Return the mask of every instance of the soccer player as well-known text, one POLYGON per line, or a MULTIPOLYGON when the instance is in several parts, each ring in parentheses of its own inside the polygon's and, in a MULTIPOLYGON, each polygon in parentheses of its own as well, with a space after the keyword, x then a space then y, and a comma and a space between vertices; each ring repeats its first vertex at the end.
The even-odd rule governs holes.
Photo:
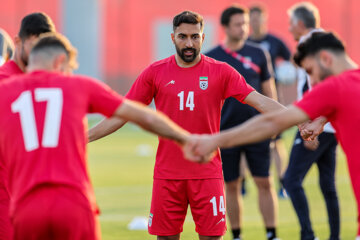
POLYGON ((90 112, 96 112, 101 113, 108 117, 112 116, 134 122, 144 128, 165 138, 173 140, 182 146, 189 138, 189 133, 178 126, 165 116, 139 104, 123 98, 99 81, 83 76, 64 74, 76 66, 76 52, 66 38, 57 33, 49 33, 42 35, 31 51, 27 68, 28 74, 22 74, 11 77, 0 85, 0 128, 0 150, 4 161, 8 167, 9 188, 11 196, 10 212, 14 228, 14 239, 72 239, 100 239, 99 227, 96 217, 98 211, 95 201, 94 193, 88 176, 86 162, 87 125, 86 114, 90 112))
MULTIPOLYGON (((283 103, 283 90, 281 82, 279 82, 277 77, 276 66, 290 60, 290 51, 282 40, 272 34, 269 33, 267 27, 267 13, 266 8, 260 5, 253 5, 250 9, 250 20, 251 34, 247 40, 259 44, 270 53, 272 65, 275 71, 275 80, 276 86, 279 102, 283 103)), ((287 195, 283 186, 284 160, 288 158, 288 153, 285 147, 283 140, 281 138, 281 134, 272 141, 270 145, 271 149, 271 157, 275 164, 277 172, 280 187, 278 196, 281 198, 286 198, 287 195)))
POLYGON ((6 31, 0 28, 0 66, 4 63, 11 59, 14 51, 14 46, 13 42, 10 37, 6 31))
POLYGON ((50 17, 43 13, 40 12, 36 13, 32 13, 26 16, 22 19, 20 29, 18 34, 15 38, 15 49, 14 56, 13 60, 9 61, 0 68, 0 80, 8 77, 12 75, 21 73, 25 72, 28 61, 28 56, 31 49, 34 43, 38 38, 41 33, 52 32, 56 32, 55 27, 50 17))
MULTIPOLYGON (((320 187, 326 204, 330 233, 329 240, 338 240, 340 236, 340 223, 339 204, 337 195, 335 182, 336 154, 337 141, 333 129, 329 123, 324 127, 324 132, 312 141, 304 141, 301 137, 299 131, 296 135, 290 155, 289 164, 284 177, 284 185, 290 197, 301 227, 301 240, 315 239, 315 235, 311 224, 308 203, 302 184, 305 177, 312 165, 316 164, 319 170, 319 179, 320 187)), ((319 31, 320 21, 320 17, 318 9, 312 3, 297 3, 288 10, 290 21, 290 31, 296 41, 301 41, 301 38, 315 31, 319 31)), ((305 70, 301 69, 298 80, 298 99, 302 98, 304 92, 311 88, 305 70)))
MULTIPOLYGON (((221 156, 223 164, 223 168, 227 201, 227 210, 234 240, 241 239, 243 205, 242 196, 240 192, 242 180, 242 176, 240 176, 239 165, 241 169, 244 165, 240 163, 242 154, 245 154, 246 160, 258 190, 259 206, 263 219, 267 235, 267 239, 276 239, 277 199, 269 172, 270 170, 270 139, 260 143, 228 149, 221 149, 221 156)), ((224 61, 233 67, 246 79, 247 83, 266 96, 276 99, 276 93, 269 54, 266 52, 257 44, 246 42, 249 31, 249 16, 248 9, 240 6, 231 6, 223 11, 221 18, 221 23, 226 34, 226 38, 224 43, 209 51, 206 55, 220 61, 224 61)), ((234 98, 228 98, 225 102, 222 110, 220 130, 224 130, 233 127, 244 122, 259 113, 252 107, 241 103, 234 98)))
MULTIPOLYGON (((359 161, 360 151, 360 141, 358 135, 360 131, 359 119, 360 107, 358 99, 360 95, 360 70, 357 64, 353 62, 347 54, 343 44, 336 35, 330 32, 315 32, 306 40, 297 47, 297 52, 294 57, 295 62, 306 70, 310 77, 311 82, 314 88, 303 96, 304 97, 292 106, 285 110, 277 111, 259 116, 237 127, 225 131, 218 135, 200 137, 197 143, 197 148, 194 145, 186 146, 187 151, 194 151, 198 154, 205 154, 213 151, 220 147, 226 148, 238 145, 250 144, 265 139, 278 133, 290 127, 304 122, 310 119, 314 120, 312 128, 304 129, 303 132, 305 138, 310 137, 307 133, 316 132, 310 129, 317 129, 325 123, 321 121, 328 119, 335 128, 337 137, 342 146, 347 157, 348 167, 357 203, 359 217, 360 195, 360 165, 359 161), (323 115, 326 118, 318 118, 323 115)), ((356 240, 360 240, 360 218, 358 218, 358 227, 356 240)))
MULTIPOLYGON (((28 56, 31 48, 41 33, 51 32, 55 32, 55 28, 51 19, 45 13, 33 13, 24 17, 22 20, 19 32, 15 39, 15 50, 13 59, 8 61, 0 67, 0 84, 5 79, 16 74, 20 74, 24 72, 28 61, 28 56)), ((0 239, 12 239, 12 228, 9 216, 9 198, 10 198, 7 187, 6 167, 0 158, 0 239)))
MULTIPOLYGON (((260 94, 247 84, 243 77, 234 69, 227 64, 200 54, 204 38, 202 15, 189 11, 184 11, 174 17, 171 37, 176 49, 176 54, 165 59, 153 63, 142 72, 133 85, 126 97, 149 105, 154 97, 156 109, 163 112, 182 127, 190 132, 199 133, 215 133, 219 131, 221 107, 226 98, 233 97, 242 102, 251 105, 261 112, 284 108, 279 103, 260 94)), ((186 161, 179 149, 175 144, 160 137, 155 166, 152 199, 148 228, 150 234, 157 235, 159 240, 179 240, 188 207, 189 204, 200 240, 220 240, 226 229, 226 211, 222 170, 219 152, 214 156, 209 164, 203 165, 186 161)), ((102 122, 90 130, 90 141, 103 137, 121 127, 125 122, 112 119, 102 122)))

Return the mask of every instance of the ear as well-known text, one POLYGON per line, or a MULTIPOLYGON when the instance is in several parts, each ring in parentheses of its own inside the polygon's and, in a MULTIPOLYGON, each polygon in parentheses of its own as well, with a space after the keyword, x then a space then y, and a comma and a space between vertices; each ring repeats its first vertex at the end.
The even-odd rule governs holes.
POLYGON ((171 33, 171 38, 173 43, 175 44, 175 34, 173 33, 171 33))
POLYGON ((65 67, 67 63, 67 57, 65 53, 61 53, 59 54, 54 58, 53 63, 53 69, 56 71, 64 72, 65 71, 65 67))
POLYGON ((202 33, 202 42, 204 42, 205 37, 205 33, 202 33))
POLYGON ((325 67, 330 68, 332 66, 333 62, 333 56, 329 51, 325 50, 320 50, 318 54, 320 61, 325 67))
POLYGON ((22 43, 22 41, 20 37, 16 35, 14 38, 14 43, 16 47, 20 47, 20 46, 22 43))

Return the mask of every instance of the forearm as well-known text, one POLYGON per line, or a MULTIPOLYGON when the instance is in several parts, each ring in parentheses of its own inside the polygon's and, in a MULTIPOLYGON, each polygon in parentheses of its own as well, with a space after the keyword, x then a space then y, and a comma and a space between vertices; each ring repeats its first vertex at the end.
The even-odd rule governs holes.
POLYGON ((138 125, 144 129, 160 136, 166 138, 170 139, 182 144, 188 139, 189 133, 185 130, 180 127, 175 123, 168 118, 167 116, 160 112, 156 112, 150 108, 146 107, 142 104, 130 101, 126 101, 116 112, 116 115, 129 121, 133 122, 138 125))
POLYGON ((123 126, 126 122, 125 120, 118 118, 105 118, 100 122, 89 130, 88 132, 88 136, 89 142, 95 141, 104 137, 114 132, 123 126))
POLYGON ((241 125, 221 132, 221 133, 215 136, 216 142, 219 148, 229 148, 235 146, 249 144, 254 143, 270 138, 275 135, 281 132, 284 128, 282 128, 275 122, 269 117, 265 117, 260 115, 255 117, 241 125))
POLYGON ((243 124, 234 128, 223 131, 219 134, 215 136, 216 140, 218 146, 222 148, 226 148, 234 146, 255 143, 269 138, 279 133, 288 128, 304 121, 308 120, 308 116, 301 110, 291 105, 288 109, 283 109, 281 110, 259 115, 247 121, 243 124))
POLYGON ((245 103, 253 107, 257 110, 262 113, 277 111, 286 109, 287 108, 276 101, 259 93, 255 91, 253 91, 244 99, 244 103, 245 103))
POLYGON ((267 96, 267 97, 272 99, 276 101, 278 101, 278 99, 276 87, 274 78, 270 78, 270 79, 262 83, 262 91, 263 95, 267 96))
POLYGON ((278 102, 270 98, 266 97, 265 96, 266 100, 264 101, 263 101, 260 103, 255 107, 259 112, 264 113, 277 111, 282 110, 287 108, 278 102))

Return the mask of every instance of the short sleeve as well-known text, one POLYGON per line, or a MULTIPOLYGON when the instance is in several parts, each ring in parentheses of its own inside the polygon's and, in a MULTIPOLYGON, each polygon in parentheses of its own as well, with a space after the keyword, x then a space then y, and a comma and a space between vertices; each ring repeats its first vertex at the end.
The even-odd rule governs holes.
POLYGON ((123 101, 123 97, 114 91, 107 85, 103 83, 98 80, 89 78, 84 78, 83 80, 87 87, 89 93, 89 97, 88 112, 91 113, 101 113, 107 117, 111 117, 114 113, 117 108, 121 105, 123 101))
POLYGON ((338 107, 339 99, 339 89, 336 85, 335 78, 325 79, 325 82, 321 83, 313 88, 311 91, 307 91, 302 99, 295 103, 295 105, 304 111, 308 115, 310 119, 314 119, 320 116, 324 116, 331 120, 336 111, 338 107))
POLYGON ((154 83, 155 75, 153 71, 152 66, 149 66, 142 72, 136 80, 127 94, 126 93, 126 98, 140 102, 141 102, 147 105, 150 104, 155 94, 155 87, 154 83))
POLYGON ((229 97, 233 97, 242 102, 248 95, 250 92, 255 91, 254 88, 249 85, 245 80, 242 75, 229 65, 225 63, 222 68, 222 75, 225 79, 225 86, 224 90, 223 99, 225 99, 229 97))
POLYGON ((262 82, 269 80, 273 75, 273 69, 271 61, 271 58, 269 52, 266 50, 262 50, 261 53, 262 61, 261 61, 262 63, 260 67, 261 67, 260 80, 262 82))
POLYGON ((283 41, 279 40, 279 44, 280 48, 279 52, 279 56, 285 60, 288 61, 290 60, 291 55, 290 51, 283 41))

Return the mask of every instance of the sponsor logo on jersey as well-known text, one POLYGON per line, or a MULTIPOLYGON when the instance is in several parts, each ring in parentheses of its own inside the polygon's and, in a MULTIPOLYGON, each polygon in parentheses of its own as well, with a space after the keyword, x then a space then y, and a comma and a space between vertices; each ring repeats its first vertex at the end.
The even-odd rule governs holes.
POLYGON ((200 89, 205 90, 208 88, 208 77, 201 76, 199 79, 200 87, 200 89))
POLYGON ((243 67, 246 69, 250 69, 251 68, 251 64, 250 64, 252 61, 251 57, 247 56, 244 57, 247 61, 243 63, 243 67))
POLYGON ((149 216, 148 226, 151 227, 152 225, 153 214, 151 212, 149 216))
POLYGON ((166 84, 165 87, 169 85, 174 85, 175 84, 175 80, 172 80, 166 84))

